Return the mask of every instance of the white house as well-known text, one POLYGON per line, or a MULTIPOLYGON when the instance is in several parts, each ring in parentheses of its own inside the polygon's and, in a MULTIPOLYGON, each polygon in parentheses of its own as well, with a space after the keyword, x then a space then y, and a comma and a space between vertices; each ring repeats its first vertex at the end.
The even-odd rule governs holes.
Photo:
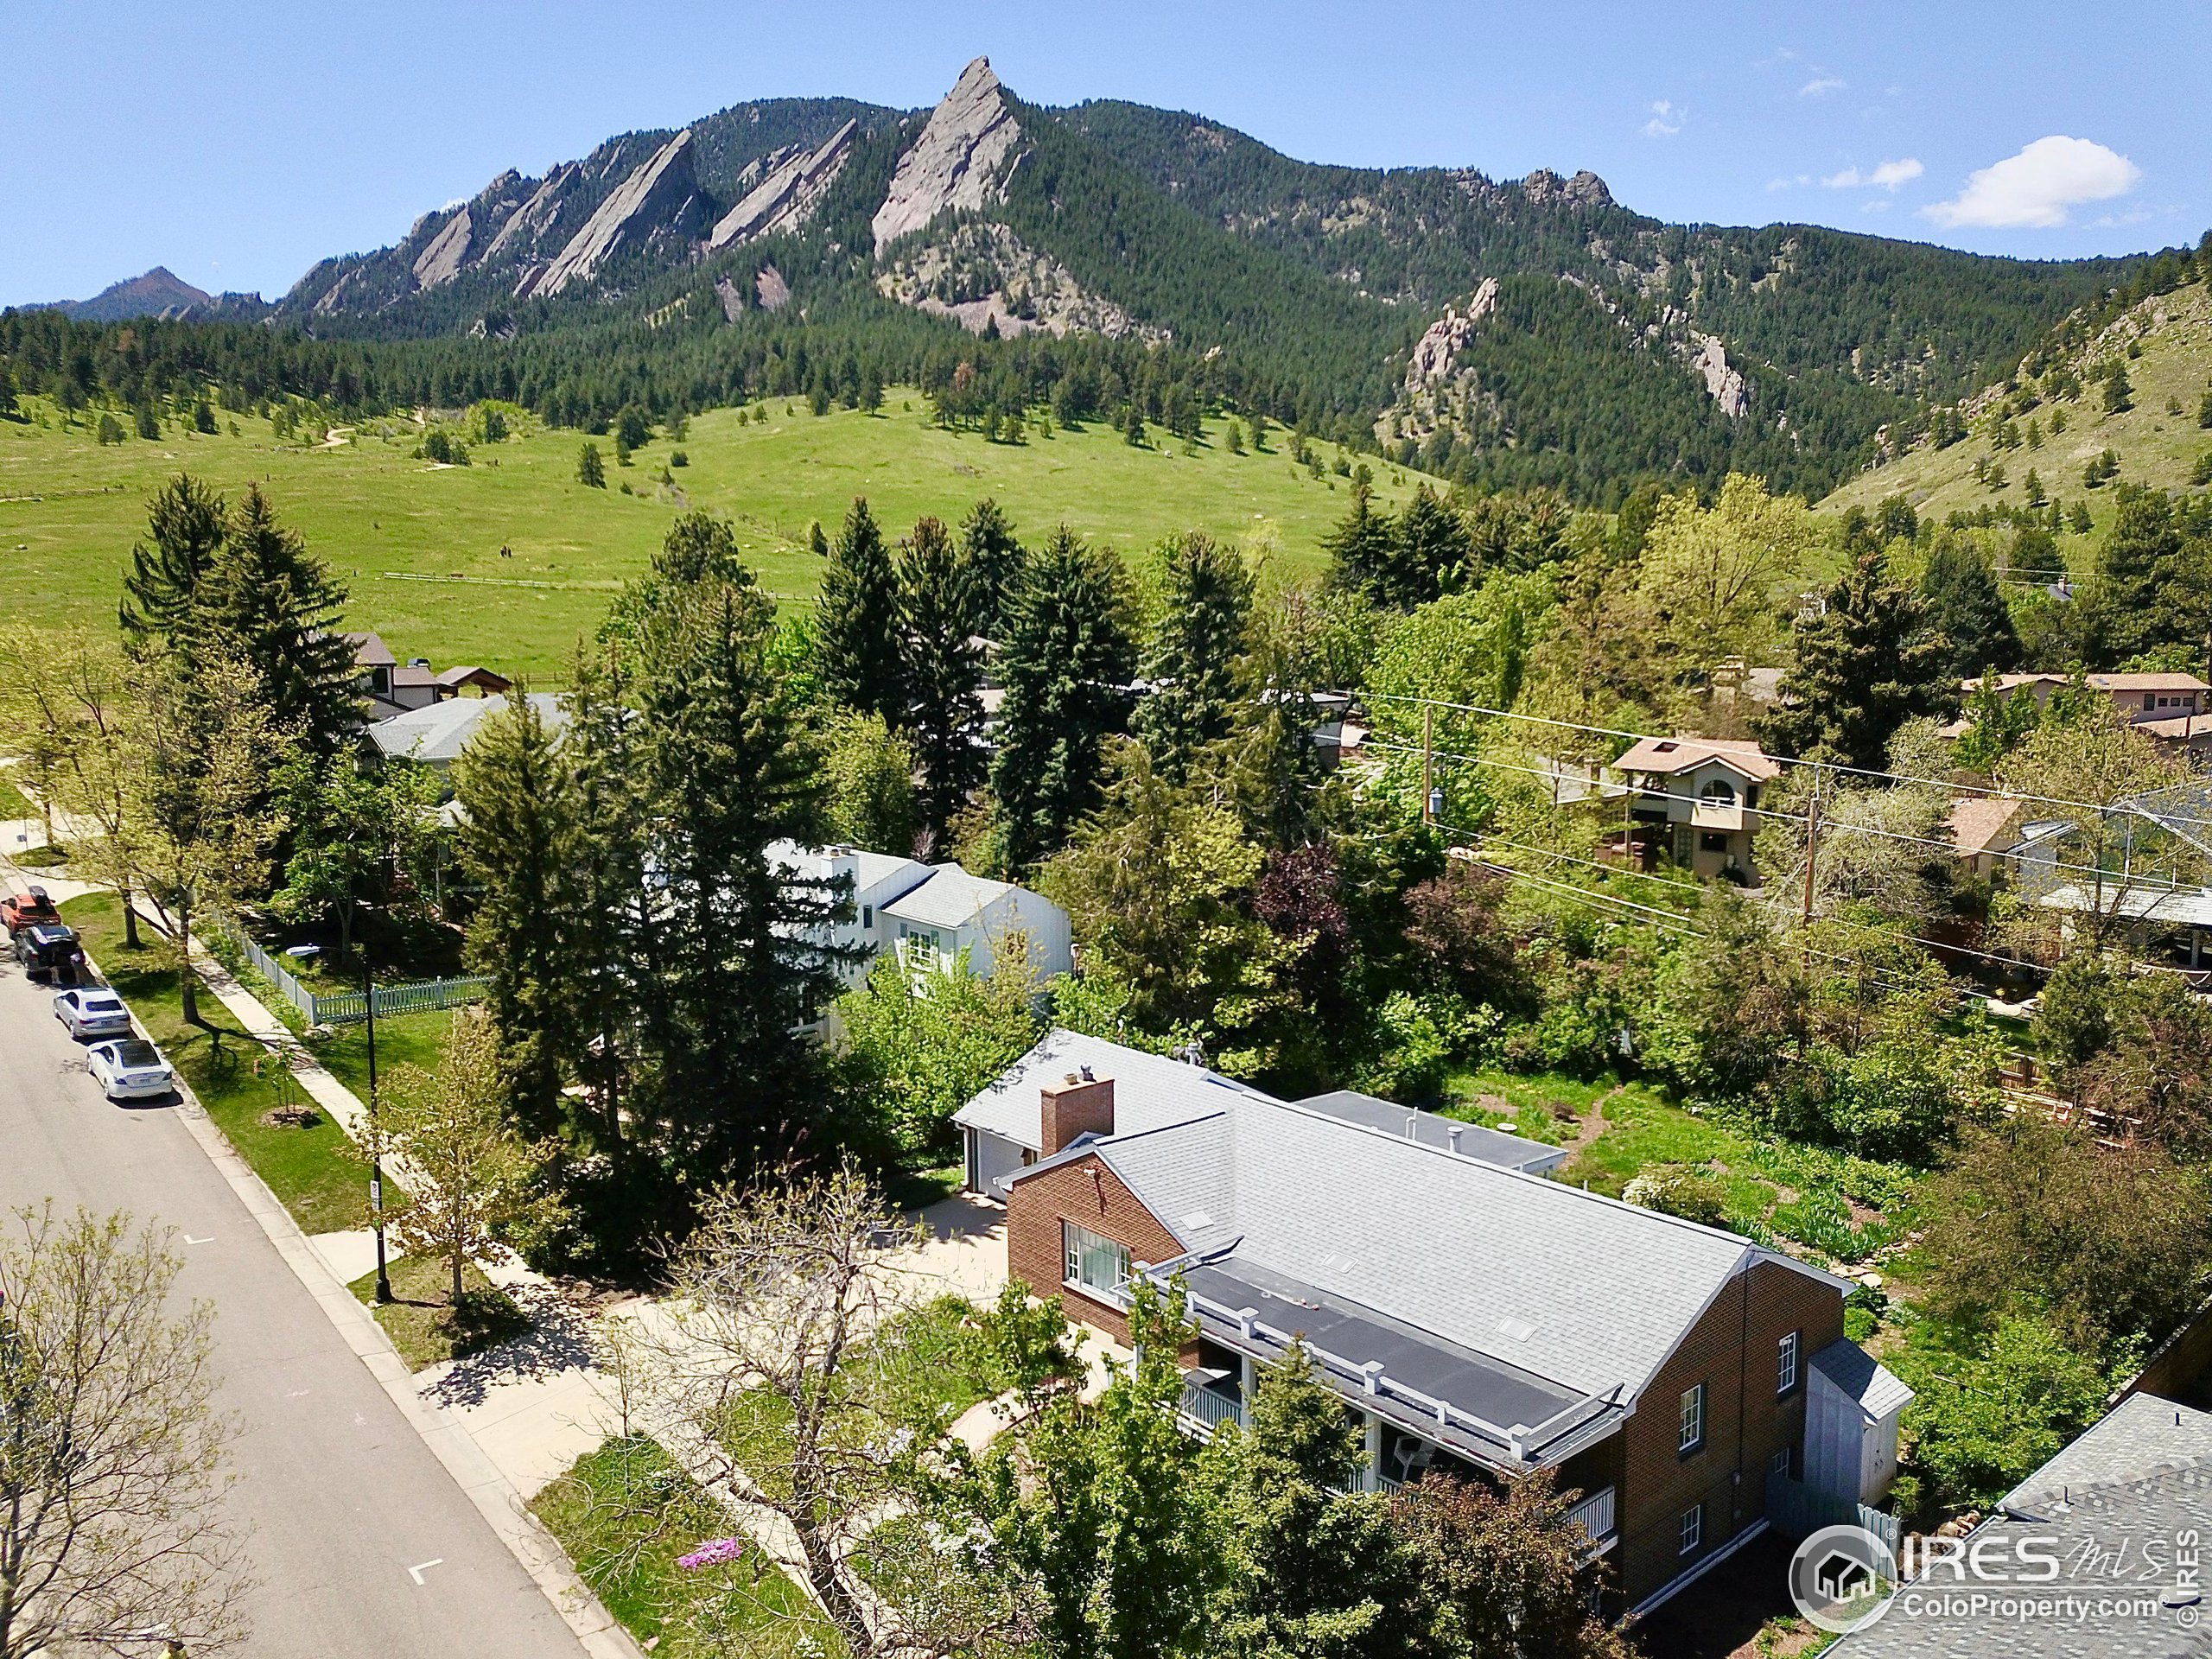
POLYGON ((1760 884, 1751 858, 1762 786, 1778 777, 1782 766, 1751 741, 1677 737, 1642 740, 1613 762, 1613 771, 1630 785, 1628 839, 1669 850, 1676 864, 1701 877, 1728 876, 1752 887, 1760 884))
POLYGON ((849 983, 863 979, 877 957, 893 951, 917 972, 951 967, 963 951, 972 971, 985 977, 995 971, 1007 939, 1016 933, 1027 933, 1030 969, 1040 979, 1072 971, 1070 919, 1060 907, 1027 888, 974 876, 955 861, 931 866, 918 860, 844 847, 808 849, 781 841, 771 846, 770 857, 796 877, 817 879, 850 878, 854 918, 831 930, 830 943, 838 947, 862 946, 867 957, 844 970, 849 983))

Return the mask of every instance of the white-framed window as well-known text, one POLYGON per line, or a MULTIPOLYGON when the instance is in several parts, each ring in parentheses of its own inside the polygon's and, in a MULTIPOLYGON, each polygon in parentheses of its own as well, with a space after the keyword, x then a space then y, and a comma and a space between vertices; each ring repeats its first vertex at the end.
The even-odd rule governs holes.
POLYGON ((1071 1222, 1063 1221, 1064 1283, 1070 1287, 1096 1293, 1111 1293, 1118 1290, 1130 1277, 1131 1258, 1128 1247, 1071 1222))
POLYGON ((1678 1452, 1686 1456, 1700 1449, 1705 1440, 1706 1418, 1706 1385, 1701 1382, 1683 1392, 1681 1400, 1678 1452))
POLYGON ((1680 1520, 1679 1535, 1679 1554, 1685 1555, 1696 1552, 1701 1545, 1704 1506, 1701 1503, 1684 1511, 1680 1520))
POLYGON ((1789 1395, 1797 1388, 1799 1379, 1802 1333, 1794 1330, 1779 1338, 1777 1352, 1777 1393, 1778 1397, 1789 1395))
POLYGON ((1776 1451, 1770 1457, 1769 1466, 1770 1473, 1788 1478, 1791 1476, 1794 1464, 1794 1447, 1784 1446, 1776 1451))

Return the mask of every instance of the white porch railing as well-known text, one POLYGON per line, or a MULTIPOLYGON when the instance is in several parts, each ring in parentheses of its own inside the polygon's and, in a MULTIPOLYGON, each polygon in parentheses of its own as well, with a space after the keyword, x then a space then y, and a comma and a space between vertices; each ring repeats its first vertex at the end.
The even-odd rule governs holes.
POLYGON ((1224 1422, 1232 1422, 1241 1427, 1246 1424, 1246 1408, 1241 1399, 1202 1386, 1186 1383, 1184 1391, 1182 1408, 1184 1414, 1193 1421, 1209 1436, 1224 1422))

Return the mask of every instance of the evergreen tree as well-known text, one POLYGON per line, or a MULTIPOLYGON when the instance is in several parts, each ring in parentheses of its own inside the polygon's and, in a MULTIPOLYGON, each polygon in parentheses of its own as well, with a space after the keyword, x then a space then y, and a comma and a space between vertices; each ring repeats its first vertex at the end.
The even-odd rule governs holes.
POLYGON ((817 609, 817 658, 823 686, 834 698, 854 710, 880 715, 895 726, 904 715, 900 674, 899 576, 894 560, 863 498, 855 498, 841 529, 823 576, 817 609))
POLYGON ((2018 527, 2009 558, 2010 574, 2015 577, 2048 584, 2064 580, 2068 569, 2052 532, 2038 524, 2018 527))
POLYGON ((1012 524, 993 499, 985 498, 976 504, 961 526, 961 550, 974 576, 982 620, 981 632, 996 643, 1001 636, 1017 589, 1025 554, 1015 536, 1012 524))
POLYGON ((2123 361, 2115 361, 2105 381, 2103 388, 2103 405, 2107 413, 2125 412, 2132 409, 2133 389, 2123 361))
POLYGON ((597 445, 587 441, 580 450, 576 477, 579 482, 588 487, 603 489, 606 486, 604 464, 597 445))
POLYGON ((1389 516, 1375 510, 1370 488, 1356 483, 1350 514, 1324 537, 1323 546, 1332 557, 1330 581, 1336 586, 1368 594, 1382 602, 1408 605, 1419 601, 1401 596, 1402 589, 1411 590, 1401 574, 1396 531, 1389 516))
POLYGON ((572 924, 583 899, 576 887, 579 827, 575 785, 543 714, 519 683, 510 693, 506 709, 486 718, 453 768, 454 788, 461 808, 455 849, 476 900, 467 929, 467 957, 472 970, 490 978, 486 1003, 499 1049, 510 1113, 533 1139, 544 1139, 563 1127, 566 1063, 579 1052, 580 1033, 588 1034, 572 924))
POLYGON ((1163 550, 1166 568, 1160 611, 1140 670, 1151 689, 1136 709, 1131 728, 1150 751, 1154 766, 1171 781, 1181 782, 1198 749, 1227 735, 1234 722, 1238 664, 1249 644, 1254 580, 1238 551, 1194 531, 1171 538, 1163 550))
POLYGON ((1338 1393, 1321 1380, 1302 1344, 1293 1344, 1281 1359, 1264 1370, 1250 1407, 1249 1429, 1229 1441, 1224 1504, 1231 1566, 1216 1632, 1225 1652, 1243 1656, 1328 1655, 1338 1659, 1408 1659, 1442 1652, 1427 1603, 1422 1564, 1381 1496, 1358 1491, 1368 1459, 1363 1436, 1338 1393))
POLYGON ((1106 737, 1122 728, 1134 654, 1126 624, 1119 563, 1109 550, 1093 550, 1063 524, 1028 561, 1002 645, 998 670, 1005 690, 998 751, 990 773, 1012 867, 1022 871, 1063 847, 1077 821, 1098 803, 1102 791, 1102 749, 1106 737))
POLYGON ((923 778, 917 801, 923 830, 941 845, 953 819, 982 778, 983 755, 974 740, 981 723, 982 652, 974 641, 979 628, 981 605, 974 570, 938 519, 924 517, 901 550, 899 569, 903 654, 899 674, 906 692, 904 719, 923 778))
POLYGON ((655 569, 655 594, 639 620, 637 698, 645 816, 652 826, 652 953, 639 965, 644 1073, 632 1096, 632 1116, 650 1122, 662 1168, 681 1194, 747 1176, 807 1145, 822 1116, 815 1046, 799 1031, 826 1003, 845 954, 815 943, 849 907, 849 896, 780 867, 769 850, 779 840, 817 846, 822 839, 822 771, 788 688, 770 664, 775 605, 739 561, 729 526, 698 512, 679 520, 655 569))
POLYGON ((1446 591, 1472 585, 1478 575, 1468 528, 1461 516, 1426 485, 1418 486, 1399 515, 1395 528, 1401 577, 1413 604, 1424 603, 1446 591))
POLYGON ((2212 538, 2184 533, 2190 528, 2163 491, 2123 486, 2119 493, 2117 510, 2101 552, 2094 601, 2099 620, 2100 655, 2109 666, 2172 642, 2201 647, 2205 639, 2203 589, 2207 556, 2212 554, 2212 538))
POLYGON ((1955 700, 1956 684, 1948 676, 1947 644, 1929 630, 1927 611, 1916 594, 1891 578, 1885 555, 1864 553, 1829 592, 1822 613, 1799 620, 1795 628, 1796 661, 1779 683, 1779 700, 1760 724, 1761 741, 1784 755, 1864 768, 1881 767, 1890 735, 1906 719, 1932 713, 1955 700))
POLYGON ((135 423, 137 435, 142 440, 156 441, 162 436, 162 429, 157 414, 150 405, 141 405, 135 414, 135 423))
POLYGON ((198 621, 217 649, 244 661, 257 675, 268 696, 273 721, 314 754, 328 755, 354 737, 363 721, 353 646, 339 630, 346 593, 296 531, 283 527, 259 486, 251 484, 229 516, 224 545, 200 589, 198 621))
POLYGON ((178 640, 187 632, 204 583, 222 548, 226 524, 226 503, 211 486, 181 473, 156 492, 149 505, 149 538, 133 545, 118 619, 125 633, 135 640, 156 634, 167 640, 178 640))
POLYGON ((1998 581, 1971 543, 1947 537, 1933 551, 1921 584, 1929 624, 1948 643, 1948 673, 1959 681, 1978 678, 1986 669, 2009 672, 2019 661, 2019 641, 1998 581))

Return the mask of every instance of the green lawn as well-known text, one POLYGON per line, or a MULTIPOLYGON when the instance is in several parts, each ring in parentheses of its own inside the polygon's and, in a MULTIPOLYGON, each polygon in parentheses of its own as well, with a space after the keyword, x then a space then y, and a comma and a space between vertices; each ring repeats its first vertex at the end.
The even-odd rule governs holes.
POLYGON ((827 1659, 842 1651, 842 1643, 800 1590, 750 1547, 732 1564, 695 1571, 678 1567, 678 1559, 707 1541, 732 1535, 732 1519, 649 1438, 610 1439, 541 1491, 529 1506, 564 1548, 579 1572, 608 1610, 658 1659, 706 1659, 783 1637, 776 1647, 804 1648, 827 1659))
POLYGON ((41 817, 37 808, 3 772, 0 770, 0 820, 36 818, 41 817))
MULTIPOLYGON (((1230 454, 1217 422, 1194 456, 1164 435, 1137 448, 1101 424, 1011 446, 931 426, 917 394, 894 389, 879 416, 838 410, 817 419, 801 404, 771 400, 766 426, 725 410, 694 417, 681 446, 659 438, 622 469, 601 437, 609 487, 588 490, 574 478, 582 433, 538 429, 476 450, 472 466, 439 468, 410 455, 418 435, 398 420, 365 424, 334 448, 279 442, 269 423, 223 413, 224 434, 201 436, 172 422, 162 439, 100 447, 85 426, 64 428, 44 399, 25 400, 35 419, 0 423, 0 550, 9 558, 10 615, 19 621, 109 624, 131 543, 144 532, 146 493, 177 470, 191 470, 233 494, 255 479, 352 589, 348 625, 377 628, 401 658, 480 663, 558 683, 579 637, 592 632, 620 583, 640 572, 675 515, 688 504, 728 516, 767 588, 786 597, 812 594, 819 565, 805 544, 813 521, 834 530, 855 494, 864 494, 893 534, 926 513, 957 521, 980 496, 994 496, 1030 539, 1059 521, 1128 550, 1181 528, 1275 542, 1288 564, 1317 566, 1323 532, 1349 508, 1349 484, 1332 474, 1318 480, 1292 464, 1281 441, 1264 454, 1230 454), (656 482, 677 447, 690 462, 656 482)), ((1393 501, 1410 492, 1412 474, 1382 467, 1377 494, 1393 501)))
POLYGON ((529 1321, 506 1294, 495 1287, 473 1265, 463 1269, 467 1299, 461 1319, 453 1318, 449 1263, 425 1256, 406 1256, 387 1265, 395 1300, 380 1306, 374 1301, 375 1275, 373 1269, 349 1285, 354 1294, 372 1311, 410 1370, 417 1371, 446 1360, 466 1357, 512 1338, 528 1328, 529 1321))
MULTIPOLYGON (((395 1016, 380 1016, 376 1022, 377 1058, 380 1084, 388 1084, 396 1068, 408 1065, 435 1072, 442 1062, 444 1045, 456 1011, 446 1010, 395 1016)), ((311 1051, 340 1081, 365 1101, 368 1094, 366 1023, 356 1022, 337 1027, 334 1037, 310 1044, 311 1051)))
MULTIPOLYGON (((198 1002, 205 1027, 185 1025, 176 975, 147 947, 134 954, 124 946, 120 905, 113 895, 101 893, 65 901, 62 915, 79 932, 89 953, 194 1091, 217 1125, 308 1234, 359 1226, 366 1207, 367 1176, 342 1129, 318 1109, 311 1128, 274 1126, 263 1118, 276 1108, 306 1103, 298 1084, 204 988, 198 1002)), ((141 927, 142 940, 151 941, 150 931, 141 927)))

